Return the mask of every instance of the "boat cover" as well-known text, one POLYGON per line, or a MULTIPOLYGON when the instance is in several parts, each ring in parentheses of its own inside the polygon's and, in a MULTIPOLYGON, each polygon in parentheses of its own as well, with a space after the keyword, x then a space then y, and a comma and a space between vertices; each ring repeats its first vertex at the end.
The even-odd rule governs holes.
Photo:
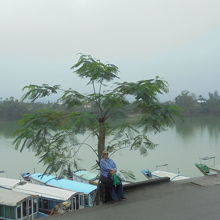
POLYGON ((7 189, 11 189, 11 190, 15 191, 32 195, 37 195, 41 197, 53 199, 66 201, 70 199, 75 195, 79 193, 71 190, 62 189, 44 185, 40 185, 27 182, 18 180, 19 179, 1 178, 0 179, 0 187, 7 189))
POLYGON ((92 192, 97 189, 97 186, 95 186, 91 184, 83 183, 75 181, 62 178, 58 178, 52 175, 44 175, 40 173, 34 173, 36 174, 31 174, 30 178, 50 186, 71 190, 76 192, 80 192, 86 194, 88 194, 92 192))
MULTIPOLYGON (((0 188, 0 205, 12 206, 13 207, 17 206, 17 204, 26 199, 27 198, 33 197, 27 194, 22 193, 13 191, 12 190, 0 188)), ((36 195, 35 197, 37 197, 36 195)))
POLYGON ((18 191, 16 192, 21 192, 33 195, 38 195, 41 197, 48 198, 65 201, 70 199, 75 195, 78 193, 73 191, 58 188, 42 185, 35 184, 29 183, 27 183, 22 185, 17 185, 13 190, 18 191))
POLYGON ((3 177, 0 177, 0 186, 4 188, 11 189, 17 184, 21 182, 20 180, 16 179, 7 178, 3 177))
POLYGON ((73 173, 73 174, 79 177, 81 177, 89 181, 91 181, 97 179, 98 174, 96 173, 91 172, 86 170, 78 170, 73 173))

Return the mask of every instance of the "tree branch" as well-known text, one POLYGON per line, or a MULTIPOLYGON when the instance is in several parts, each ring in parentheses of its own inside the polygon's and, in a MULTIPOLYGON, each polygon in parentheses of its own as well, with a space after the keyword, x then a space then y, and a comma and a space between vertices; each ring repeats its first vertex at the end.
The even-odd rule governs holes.
POLYGON ((128 146, 123 146, 125 147, 120 147, 120 148, 112 152, 110 155, 111 156, 116 153, 116 152, 121 150, 124 149, 128 148, 128 146))

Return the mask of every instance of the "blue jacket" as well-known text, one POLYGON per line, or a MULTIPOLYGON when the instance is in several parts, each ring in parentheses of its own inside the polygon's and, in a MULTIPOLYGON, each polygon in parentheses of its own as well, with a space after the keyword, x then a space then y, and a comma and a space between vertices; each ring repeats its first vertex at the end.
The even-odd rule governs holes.
POLYGON ((113 169, 117 169, 115 162, 111 159, 110 158, 106 159, 102 158, 100 161, 101 173, 102 176, 107 177, 109 176, 111 170, 113 169))

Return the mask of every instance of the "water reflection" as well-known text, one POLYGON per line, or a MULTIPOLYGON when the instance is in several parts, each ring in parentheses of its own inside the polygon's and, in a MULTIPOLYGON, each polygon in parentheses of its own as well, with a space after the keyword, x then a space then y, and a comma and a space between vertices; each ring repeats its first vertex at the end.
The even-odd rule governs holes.
POLYGON ((0 122, 0 136, 3 136, 7 138, 12 138, 14 136, 14 132, 19 128, 18 122, 14 121, 12 122, 0 122))
MULTIPOLYGON (((130 169, 136 176, 137 180, 142 180, 143 176, 139 170, 146 169, 154 170, 156 165, 160 164, 169 163, 169 172, 175 172, 179 169, 181 170, 181 174, 187 176, 198 176, 202 174, 194 166, 195 162, 198 162, 199 158, 206 156, 216 156, 216 164, 220 164, 220 158, 218 158, 220 151, 219 145, 220 141, 220 117, 202 117, 200 118, 192 118, 184 119, 184 121, 177 121, 175 126, 157 134, 149 134, 150 140, 159 145, 153 150, 148 152, 148 156, 146 157, 141 156, 139 152, 135 151, 122 151, 115 154, 113 159, 117 162, 118 167, 121 169, 130 169)), ((44 171, 43 165, 38 163, 39 158, 34 157, 34 153, 26 150, 21 153, 15 150, 12 143, 14 138, 13 135, 18 126, 17 122, 5 122, 0 124, 0 170, 7 170, 8 177, 18 178, 19 173, 26 172, 33 172, 33 170, 40 172, 44 171), (11 161, 16 161, 16 163, 8 163, 9 157, 11 161)), ((83 158, 80 167, 89 169, 94 165, 96 158, 85 148, 83 148, 79 158, 83 158)), ((91 137, 90 143, 95 145, 97 140, 91 137)))
POLYGON ((209 138, 217 141, 219 139, 220 135, 220 117, 200 117, 196 118, 186 118, 183 120, 177 120, 176 123, 175 128, 176 132, 180 137, 190 139, 188 138, 193 138, 197 135, 203 136, 206 133, 208 133, 209 138))
MULTIPOLYGON (((185 139, 189 139, 193 138, 197 135, 203 136, 206 133, 208 133, 209 138, 214 140, 218 140, 220 137, 220 117, 212 117, 208 116, 210 117, 187 118, 182 119, 184 120, 177 120, 175 125, 171 128, 173 129, 174 128, 176 132, 181 138, 185 139)), ((18 122, 12 121, 14 122, 0 122, 0 136, 2 136, 5 138, 12 138, 14 137, 14 133, 19 127, 19 126, 18 122)))

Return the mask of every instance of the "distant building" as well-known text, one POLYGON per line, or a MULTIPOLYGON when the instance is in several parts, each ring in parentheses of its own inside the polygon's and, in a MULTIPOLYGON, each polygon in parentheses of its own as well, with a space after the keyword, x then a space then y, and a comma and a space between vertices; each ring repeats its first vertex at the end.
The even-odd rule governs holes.
POLYGON ((208 100, 205 99, 200 95, 198 99, 197 98, 197 103, 204 103, 208 100))
POLYGON ((204 99, 197 99, 197 103, 205 103, 207 101, 204 99))

